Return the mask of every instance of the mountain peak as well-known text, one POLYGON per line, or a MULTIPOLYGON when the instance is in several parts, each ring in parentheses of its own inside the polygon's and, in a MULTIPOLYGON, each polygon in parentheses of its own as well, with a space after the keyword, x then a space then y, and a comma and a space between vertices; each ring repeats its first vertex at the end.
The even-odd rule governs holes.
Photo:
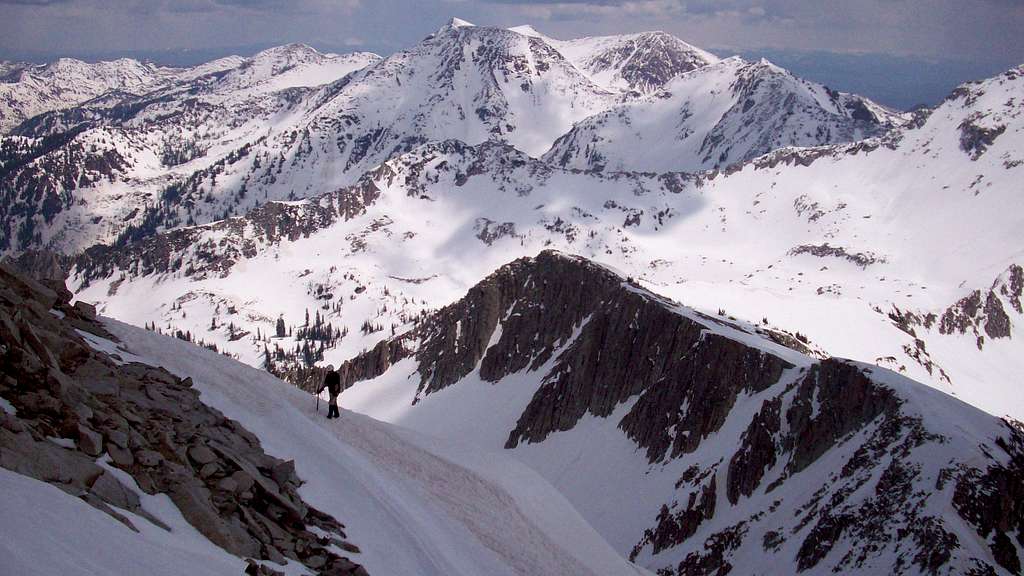
POLYGON ((544 39, 548 37, 537 30, 531 25, 526 24, 509 28, 508 30, 525 36, 534 37, 544 39))
POLYGON ((446 26, 446 28, 455 28, 472 27, 476 25, 466 20, 454 16, 446 26))
POLYGON ((326 55, 321 53, 311 46, 301 43, 291 43, 269 48, 261 51, 253 55, 248 61, 255 63, 268 62, 266 63, 281 62, 292 64, 309 62, 323 59, 326 55))

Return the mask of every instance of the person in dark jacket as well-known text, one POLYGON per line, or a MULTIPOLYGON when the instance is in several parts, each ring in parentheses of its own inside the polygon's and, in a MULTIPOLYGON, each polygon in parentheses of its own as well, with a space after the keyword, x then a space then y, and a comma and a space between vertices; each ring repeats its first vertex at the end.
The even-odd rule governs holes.
POLYGON ((337 401, 338 396, 341 392, 341 383, 340 374, 335 370, 333 365, 329 365, 323 384, 317 391, 318 396, 326 387, 330 396, 328 413, 327 417, 328 419, 340 417, 337 401))

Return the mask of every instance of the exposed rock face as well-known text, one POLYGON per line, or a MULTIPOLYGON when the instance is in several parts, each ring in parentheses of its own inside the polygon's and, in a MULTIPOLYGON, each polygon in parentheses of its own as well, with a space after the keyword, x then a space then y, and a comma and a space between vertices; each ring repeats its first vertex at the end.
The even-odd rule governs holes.
POLYGON ((58 293, 0 263, 0 395, 15 407, 16 414, 0 413, 0 466, 50 483, 137 529, 120 511, 130 511, 162 527, 140 504, 138 495, 97 462, 99 455, 110 454, 110 465, 128 473, 146 494, 167 494, 189 522, 214 543, 235 555, 276 561, 291 558, 325 574, 364 574, 363 568, 329 550, 330 538, 315 535, 314 528, 344 539, 344 525, 307 505, 295 490, 301 483, 292 464, 267 456, 254 435, 201 402, 189 378, 182 379, 162 369, 130 362, 91 349, 74 328, 111 339, 86 306, 70 306, 58 293))
MULTIPOLYGON (((416 329, 384 342, 345 365, 346 384, 382 375, 397 360, 414 358, 420 377, 417 399, 449 387, 475 372, 484 381, 497 382, 510 375, 535 373, 539 386, 510 432, 506 448, 514 449, 524 442, 543 444, 553 432, 572 430, 584 415, 608 417, 625 404, 624 416, 614 423, 646 455, 651 471, 682 464, 686 470, 632 550, 631 558, 657 568, 660 575, 725 575, 756 558, 787 571, 932 574, 1020 572, 1015 539, 1024 516, 1016 501, 1024 499, 1024 432, 880 368, 832 358, 818 360, 780 347, 778 336, 757 327, 705 316, 648 292, 607 269, 583 259, 548 251, 504 266, 473 288, 463 299, 423 319, 416 329), (961 529, 966 521, 978 537, 967 543, 961 529)), ((1011 301, 1021 275, 1012 269, 994 290, 1011 301)), ((909 329, 917 315, 895 314, 909 329)))
POLYGON ((516 371, 541 369, 571 339, 573 345, 563 350, 545 376, 545 381, 510 434, 506 447, 513 448, 522 441, 538 442, 554 431, 571 429, 586 413, 607 417, 623 401, 639 394, 639 400, 620 426, 645 449, 652 462, 693 450, 702 438, 719 429, 738 393, 760 391, 777 381, 787 362, 717 335, 704 333, 712 318, 699 321, 672 311, 641 288, 626 284, 618 275, 589 262, 552 252, 542 252, 536 259, 518 259, 480 282, 464 299, 435 313, 413 331, 386 342, 341 367, 346 384, 380 375, 397 361, 414 354, 421 371, 420 395, 433 393, 457 382, 478 367, 483 380, 495 382, 516 371), (707 409, 683 410, 705 400, 707 409), (618 355, 602 355, 604 350, 618 350, 618 355), (663 381, 674 382, 673 386, 652 386, 663 381), (500 337, 493 337, 500 322, 502 329, 500 337))
POLYGON ((863 427, 881 414, 895 416, 899 403, 891 390, 875 384, 856 366, 833 359, 827 359, 815 365, 799 385, 794 398, 785 415, 791 435, 783 441, 783 446, 792 450, 792 457, 787 468, 788 473, 799 472, 815 461, 847 434, 863 427))
POLYGON ((1014 264, 998 277, 988 290, 975 290, 945 310, 939 318, 939 333, 944 334, 964 334, 971 333, 977 338, 976 342, 979 349, 983 348, 984 336, 995 339, 1012 337, 1012 322, 1006 308, 1015 311, 1018 315, 1022 313, 1021 297, 1024 292, 1024 269, 1020 265, 1014 264))
POLYGON ((841 247, 834 247, 825 242, 823 245, 803 245, 795 247, 787 253, 792 256, 803 254, 809 254, 820 258, 829 257, 834 257, 848 260, 863 269, 873 264, 886 262, 885 257, 880 257, 875 254, 870 252, 864 253, 860 252, 852 253, 841 247))
MULTIPOLYGON (((714 517, 717 494, 716 477, 711 474, 709 483, 702 485, 699 492, 690 492, 686 508, 674 513, 667 505, 663 505, 657 517, 657 524, 655 528, 646 530, 641 540, 633 549, 630 556, 631 560, 635 560, 638 553, 647 546, 651 547, 654 554, 678 546, 694 535, 702 523, 714 517)), ((706 473, 691 483, 699 485, 701 479, 708 474, 706 473)), ((679 502, 673 502, 674 509, 679 502)), ((714 469, 708 471, 713 473, 714 469)))
POLYGON ((963 121, 958 127, 960 131, 960 146, 962 150, 970 155, 973 160, 977 160, 994 142, 996 138, 1006 131, 1006 126, 1002 124, 989 126, 984 125, 985 116, 978 112, 963 121))
POLYGON ((1019 422, 1007 423, 1007 435, 996 440, 997 447, 1009 457, 1006 463, 991 462, 984 470, 961 465, 953 474, 956 479, 953 501, 953 506, 961 516, 977 529, 978 533, 988 541, 994 557, 1000 566, 1012 573, 1020 574, 1022 564, 1017 552, 1019 546, 1024 546, 1024 484, 1021 480, 1024 469, 1024 430, 1019 422), (1011 539, 1017 541, 1015 547, 1011 539))
POLYGON ((303 238, 340 220, 348 220, 365 212, 367 206, 376 202, 380 192, 373 180, 391 170, 384 164, 377 170, 366 175, 357 185, 326 194, 303 204, 269 203, 248 213, 245 217, 223 220, 201 228, 181 228, 162 234, 141 234, 137 240, 111 246, 95 245, 76 258, 74 263, 84 282, 110 276, 117 270, 126 270, 139 275, 183 271, 186 275, 201 278, 213 275, 226 275, 237 260, 254 257, 261 250, 285 240, 303 238), (218 243, 208 240, 199 242, 204 231, 222 232, 224 236, 218 243))

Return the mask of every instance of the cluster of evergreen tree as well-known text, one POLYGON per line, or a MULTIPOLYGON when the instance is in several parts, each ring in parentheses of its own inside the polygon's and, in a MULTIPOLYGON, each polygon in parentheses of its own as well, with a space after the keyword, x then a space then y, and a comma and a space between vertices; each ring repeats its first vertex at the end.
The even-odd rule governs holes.
POLYGON ((159 334, 165 334, 170 335, 180 340, 194 344, 215 352, 231 357, 235 356, 226 351, 221 351, 215 342, 209 342, 198 338, 189 331, 183 331, 168 325, 167 330, 158 327, 155 322, 150 322, 145 324, 145 329, 159 334))

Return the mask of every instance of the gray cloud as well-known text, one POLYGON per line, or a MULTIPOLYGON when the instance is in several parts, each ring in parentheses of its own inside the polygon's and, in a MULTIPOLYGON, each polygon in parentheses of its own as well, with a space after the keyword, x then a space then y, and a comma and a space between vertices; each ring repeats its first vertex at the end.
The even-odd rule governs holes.
POLYGON ((0 0, 0 6, 5 4, 10 5, 39 6, 43 6, 55 4, 63 4, 72 0, 0 0))
POLYGON ((1024 62, 1024 1, 1012 0, 783 0, 336 0, 0 0, 0 53, 58 55, 182 49, 197 51, 236 46, 264 46, 296 40, 338 51, 353 45, 385 53, 413 45, 455 15, 483 25, 508 26, 531 23, 546 33, 559 38, 663 29, 699 46, 724 52, 760 50, 821 51, 846 54, 879 53, 894 56, 986 62, 1024 62))

